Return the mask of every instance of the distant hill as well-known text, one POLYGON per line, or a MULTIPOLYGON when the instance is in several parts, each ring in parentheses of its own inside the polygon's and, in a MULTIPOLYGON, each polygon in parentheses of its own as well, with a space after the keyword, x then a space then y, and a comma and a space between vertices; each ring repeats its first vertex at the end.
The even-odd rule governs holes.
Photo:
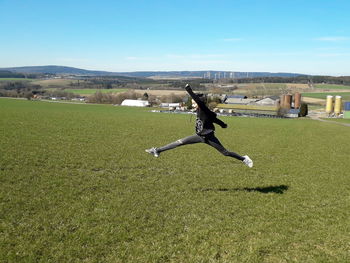
POLYGON ((102 75, 106 75, 115 74, 113 73, 102 71, 96 71, 86 70, 72 67, 60 66, 50 65, 48 66, 32 66, 20 67, 4 68, 0 68, 0 70, 4 70, 13 72, 22 73, 31 73, 52 74, 61 74, 80 75, 94 75, 98 76, 102 75))
POLYGON ((244 78, 267 77, 290 77, 305 76, 304 74, 290 73, 282 73, 260 72, 244 72, 222 71, 149 71, 127 72, 117 72, 97 71, 81 69, 72 67, 50 65, 48 66, 32 66, 20 67, 4 68, 0 68, 0 70, 5 71, 9 71, 17 73, 26 73, 30 74, 37 73, 44 74, 69 75, 92 76, 120 76, 133 77, 146 78, 150 77, 169 78, 208 78, 212 79, 227 78, 244 78))

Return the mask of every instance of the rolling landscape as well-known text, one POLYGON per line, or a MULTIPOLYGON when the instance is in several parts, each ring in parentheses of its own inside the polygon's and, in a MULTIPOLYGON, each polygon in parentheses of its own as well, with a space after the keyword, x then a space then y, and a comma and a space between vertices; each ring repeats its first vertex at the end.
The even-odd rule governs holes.
POLYGON ((0 22, 1 26, 0 57, 0 263, 293 263, 350 263, 350 16, 350 0, 304 1, 184 1, 138 0, 120 1, 6 1, 0 1, 0 22))
POLYGON ((5 71, 17 73, 25 73, 30 74, 34 73, 51 74, 69 74, 74 75, 97 76, 115 76, 138 77, 142 78, 151 77, 178 78, 197 78, 195 77, 203 78, 208 72, 212 79, 213 78, 220 73, 220 78, 225 76, 229 77, 231 72, 231 77, 233 76, 237 78, 260 77, 292 77, 301 76, 304 74, 288 73, 282 73, 260 72, 241 72, 219 71, 214 71, 210 70, 206 71, 150 71, 128 72, 110 72, 104 71, 88 70, 70 67, 62 66, 50 65, 52 66, 32 66, 22 67, 4 68, 0 68, 0 72, 5 71))

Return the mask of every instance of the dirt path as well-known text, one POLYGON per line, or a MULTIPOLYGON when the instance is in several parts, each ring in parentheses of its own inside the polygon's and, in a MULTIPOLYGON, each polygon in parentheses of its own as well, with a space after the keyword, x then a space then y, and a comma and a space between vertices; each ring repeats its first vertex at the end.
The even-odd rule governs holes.
POLYGON ((328 120, 321 119, 320 117, 315 115, 316 116, 309 116, 311 119, 319 121, 324 122, 335 124, 341 125, 345 126, 350 127, 350 123, 345 123, 339 122, 328 120))

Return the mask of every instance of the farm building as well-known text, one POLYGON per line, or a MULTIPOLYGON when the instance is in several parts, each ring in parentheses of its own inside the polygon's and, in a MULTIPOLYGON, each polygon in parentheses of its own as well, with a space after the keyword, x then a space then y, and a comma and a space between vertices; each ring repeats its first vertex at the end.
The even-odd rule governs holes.
POLYGON ((224 103, 227 104, 237 104, 246 105, 254 103, 258 100, 256 99, 239 98, 227 98, 224 103))
POLYGON ((258 101, 256 101, 257 106, 258 105, 267 106, 278 106, 280 102, 280 98, 277 96, 270 96, 272 97, 267 97, 258 101))
POLYGON ((130 106, 141 107, 145 107, 150 106, 150 103, 148 101, 144 100, 137 100, 128 99, 124 100, 121 104, 123 106, 130 106))
POLYGON ((274 115, 278 115, 279 101, 279 97, 268 97, 261 100, 255 99, 249 99, 243 95, 232 95, 227 97, 223 104, 218 104, 217 107, 220 112, 227 112, 231 113, 232 112, 244 114, 255 114, 274 115))
POLYGON ((221 113, 221 110, 229 112, 232 112, 244 114, 257 114, 274 115, 274 116, 278 115, 278 107, 276 106, 265 106, 257 105, 231 104, 218 104, 217 107, 220 111, 221 113))
POLYGON ((218 104, 217 109, 221 112, 235 113, 239 114, 256 115, 260 115, 281 116, 293 118, 298 117, 300 112, 300 105, 301 97, 299 92, 294 95, 294 103, 293 105, 292 95, 283 95, 283 100, 278 96, 270 96, 259 100, 257 99, 248 99, 245 97, 236 98, 228 97, 223 104, 218 104))
POLYGON ((226 99, 233 99, 231 98, 240 99, 247 99, 247 96, 243 95, 228 95, 227 94, 226 99))
POLYGON ((160 106, 162 108, 168 108, 170 110, 184 110, 183 103, 161 103, 160 106))
POLYGON ((288 112, 283 116, 290 118, 295 118, 299 117, 300 110, 298 109, 289 109, 288 112))
POLYGON ((174 108, 181 107, 181 103, 162 103, 161 102, 160 107, 165 108, 170 107, 174 108))

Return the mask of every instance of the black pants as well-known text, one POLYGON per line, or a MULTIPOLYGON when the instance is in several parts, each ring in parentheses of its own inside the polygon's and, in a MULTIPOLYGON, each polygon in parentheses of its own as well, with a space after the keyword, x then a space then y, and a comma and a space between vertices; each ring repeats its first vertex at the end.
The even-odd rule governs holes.
POLYGON ((243 161, 245 157, 243 157, 238 154, 234 152, 231 152, 225 149, 225 148, 214 134, 215 133, 211 133, 209 134, 204 136, 196 135, 189 136, 171 143, 162 147, 156 149, 160 153, 164 151, 170 150, 180 146, 191 144, 200 143, 205 143, 213 147, 225 156, 233 157, 234 158, 243 161))

